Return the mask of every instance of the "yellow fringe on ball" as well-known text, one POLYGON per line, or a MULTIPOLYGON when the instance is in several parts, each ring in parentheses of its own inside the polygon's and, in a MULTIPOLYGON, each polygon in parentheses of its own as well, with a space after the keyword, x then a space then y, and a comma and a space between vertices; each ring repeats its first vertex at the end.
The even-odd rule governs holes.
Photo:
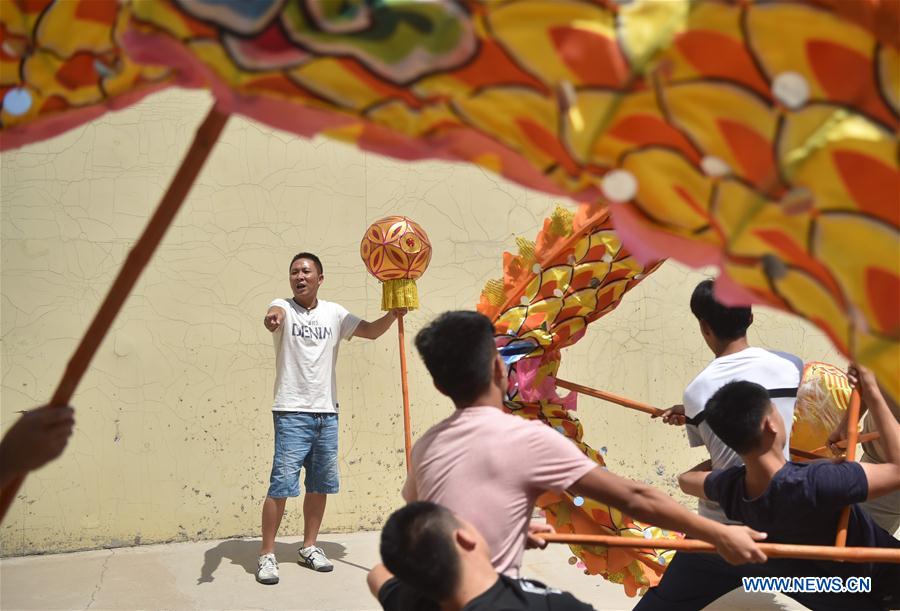
POLYGON ((419 308, 418 294, 415 281, 410 279, 394 279, 383 282, 382 306, 382 310, 388 310, 396 308, 406 308, 411 310, 419 308))

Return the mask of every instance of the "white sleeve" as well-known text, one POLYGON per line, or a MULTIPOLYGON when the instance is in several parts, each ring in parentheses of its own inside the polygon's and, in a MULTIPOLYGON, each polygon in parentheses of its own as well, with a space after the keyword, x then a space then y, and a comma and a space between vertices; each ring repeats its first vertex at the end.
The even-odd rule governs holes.
POLYGON ((702 412, 705 406, 701 404, 697 396, 700 391, 692 388, 695 384, 693 383, 688 386, 683 395, 682 403, 684 407, 685 414, 687 417, 694 418, 701 412, 702 412))
POLYGON ((274 306, 279 307, 287 312, 290 308, 290 306, 286 300, 281 298, 276 298, 266 307, 270 308, 274 306))
POLYGON ((340 338, 343 339, 348 340, 353 337, 353 335, 361 321, 360 318, 352 314, 342 306, 335 304, 339 323, 340 333, 340 338))
MULTIPOLYGON (((788 352, 769 350, 769 352, 778 356, 790 363, 796 371, 797 385, 801 381, 805 365, 804 361, 797 356, 788 352)), ((794 372, 792 371, 787 377, 792 379, 794 372)))
POLYGON ((706 445, 704 441, 698 427, 694 425, 690 424, 686 424, 685 429, 690 447, 698 447, 706 445))

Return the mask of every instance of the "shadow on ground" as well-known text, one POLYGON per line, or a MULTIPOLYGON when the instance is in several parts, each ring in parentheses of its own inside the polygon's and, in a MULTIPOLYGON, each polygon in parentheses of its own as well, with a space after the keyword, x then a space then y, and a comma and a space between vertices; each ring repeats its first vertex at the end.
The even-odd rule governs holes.
MULTIPOLYGON (((255 576, 260 542, 256 540, 233 539, 224 541, 209 549, 204 554, 204 561, 197 584, 214 582, 214 574, 224 559, 228 559, 232 564, 241 566, 249 574, 255 576)), ((332 562, 345 564, 367 572, 371 569, 348 561, 343 559, 347 556, 345 545, 326 541, 319 541, 318 545, 332 562)), ((298 561, 299 544, 276 543, 274 551, 278 563, 289 563, 298 561)))

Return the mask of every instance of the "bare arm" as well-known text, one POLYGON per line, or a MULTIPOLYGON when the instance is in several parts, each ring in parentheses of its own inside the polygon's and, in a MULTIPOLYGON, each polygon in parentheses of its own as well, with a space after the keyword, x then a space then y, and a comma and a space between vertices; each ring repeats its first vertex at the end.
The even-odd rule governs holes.
POLYGON ((711 460, 708 459, 678 476, 678 482, 681 490, 687 494, 703 499, 707 499, 704 490, 704 483, 711 470, 711 460))
POLYGON ((353 336, 372 340, 376 339, 385 333, 395 320, 405 315, 406 309, 392 309, 375 321, 360 321, 356 329, 353 334, 353 336))
POLYGON ((0 490, 16 478, 41 467, 60 456, 65 448, 74 426, 74 410, 70 407, 44 406, 26 412, 14 423, 0 442, 0 490))
POLYGON ((900 489, 900 425, 892 414, 872 372, 865 368, 854 366, 848 372, 852 383, 858 379, 861 396, 869 411, 869 417, 874 419, 876 428, 881 436, 886 462, 882 464, 860 463, 868 479, 868 499, 873 499, 900 489))
POLYGON ((526 549, 545 549, 548 543, 541 537, 542 533, 556 533, 555 527, 545 522, 537 521, 532 520, 529 524, 526 540, 526 549))
MULTIPOLYGON (((841 420, 835 429, 829 436, 826 444, 832 453, 836 456, 844 454, 845 450, 836 444, 840 441, 844 441, 848 439, 848 428, 849 410, 845 410, 841 420)), ((867 410, 867 406, 864 401, 860 406, 859 416, 860 420, 867 410)))
POLYGON ((264 319, 264 325, 269 332, 274 332, 281 327, 285 316, 285 310, 279 306, 270 306, 264 319))
POLYGON ((571 488, 573 492, 600 501, 617 508, 640 520, 656 524, 664 528, 681 531, 715 545, 719 554, 732 564, 740 564, 750 562, 765 562, 767 558, 754 541, 764 539, 766 535, 743 526, 727 526, 702 517, 688 510, 660 491, 650 486, 621 477, 597 467, 576 482, 571 488))
POLYGON ((367 574, 367 583, 371 593, 377 600, 379 591, 385 583, 393 577, 393 576, 384 565, 379 563, 367 574))
POLYGON ((659 414, 655 414, 650 417, 653 419, 661 417, 665 423, 675 426, 682 426, 686 424, 685 408, 683 404, 676 404, 659 414))

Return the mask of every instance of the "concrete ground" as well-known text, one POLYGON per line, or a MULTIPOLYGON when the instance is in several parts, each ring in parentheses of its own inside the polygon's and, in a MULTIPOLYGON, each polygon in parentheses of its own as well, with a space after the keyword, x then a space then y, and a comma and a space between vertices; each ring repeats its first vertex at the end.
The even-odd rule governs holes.
MULTIPOLYGON (((52 555, 0 559, 0 608, 6 611, 30 609, 50 610, 61 609, 285 609, 309 611, 361 611, 381 609, 368 592, 364 575, 378 560, 378 532, 321 535, 320 545, 336 565, 333 573, 318 574, 296 564, 299 538, 284 538, 276 547, 282 581, 276 586, 258 585, 254 578, 259 541, 237 539, 136 547, 52 555)), ((566 562, 571 555, 565 545, 551 545, 547 550, 526 552, 523 574, 568 591, 600 610, 631 609, 638 599, 627 598, 621 587, 594 576, 587 576, 566 562)), ((733 592, 708 608, 717 610, 804 609, 786 597, 733 592)))

